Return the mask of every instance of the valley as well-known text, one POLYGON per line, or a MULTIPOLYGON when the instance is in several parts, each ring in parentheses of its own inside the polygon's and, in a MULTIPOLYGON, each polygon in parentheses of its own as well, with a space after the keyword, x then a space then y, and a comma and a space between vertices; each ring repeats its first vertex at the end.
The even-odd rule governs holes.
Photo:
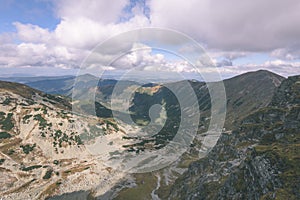
MULTIPOLYGON (((73 198, 77 191, 85 199, 214 199, 266 198, 273 195, 283 198, 292 193, 295 200, 299 197, 297 186, 299 182, 298 138, 299 98, 298 77, 285 78, 267 71, 261 70, 254 72, 250 72, 224 81, 227 96, 226 109, 226 117, 223 131, 216 145, 211 149, 206 148, 206 139, 208 127, 211 117, 211 102, 210 95, 205 83, 197 81, 188 81, 197 96, 200 114, 197 133, 186 150, 179 154, 178 159, 171 159, 158 164, 167 166, 147 172, 142 172, 145 166, 145 161, 152 163, 162 155, 157 154, 155 158, 150 157, 156 152, 163 152, 177 132, 182 112, 179 102, 168 88, 175 88, 178 92, 186 83, 180 82, 142 84, 131 81, 118 82, 125 91, 136 88, 128 111, 110 104, 117 80, 100 80, 90 75, 83 75, 79 77, 67 77, 29 82, 22 80, 23 84, 0 81, 0 115, 1 129, 0 144, 1 195, 8 199, 16 199, 20 196, 24 199, 49 199, 73 198), (91 106, 87 92, 92 88, 96 89, 95 102, 91 106), (72 92, 75 81, 81 83, 82 88, 77 88, 75 101, 72 92), (162 105, 153 113, 148 112, 154 104, 162 105), (132 121, 125 117, 128 113, 132 121)), ((191 107, 184 110, 189 113, 194 113, 191 107)), ((125 102, 119 102, 120 106, 125 102)), ((184 96, 191 99, 189 95, 184 96)))

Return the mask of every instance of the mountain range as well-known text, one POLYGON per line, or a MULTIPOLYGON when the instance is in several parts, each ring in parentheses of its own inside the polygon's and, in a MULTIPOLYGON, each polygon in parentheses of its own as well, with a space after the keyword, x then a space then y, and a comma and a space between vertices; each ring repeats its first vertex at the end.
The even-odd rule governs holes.
MULTIPOLYGON (((223 131, 217 143, 205 157, 201 157, 202 135, 206 133, 211 116, 211 98, 206 82, 187 80, 196 95, 200 114, 198 134, 187 150, 177 161, 166 167, 157 171, 139 174, 125 174, 104 164, 112 157, 95 158, 88 147, 93 145, 98 137, 107 143, 101 143, 110 153, 116 152, 127 155, 133 155, 162 148, 174 138, 180 122, 180 103, 168 88, 174 88, 179 92, 187 82, 182 81, 163 83, 141 83, 133 81, 121 81, 110 79, 99 80, 94 76, 87 74, 79 76, 20 78, 8 78, 0 82, 0 129, 0 156, 1 184, 0 195, 8 199, 42 199, 46 198, 61 199, 73 199, 75 193, 82 199, 248 199, 299 199, 300 171, 299 149, 300 111, 300 76, 285 78, 268 71, 261 70, 254 72, 249 72, 223 81, 226 94, 226 117, 223 131), (123 117, 126 113, 122 109, 123 101, 119 102, 120 107, 111 105, 111 101, 114 97, 116 85, 127 91, 137 88, 133 94, 128 111, 132 119, 138 126, 133 126, 123 117), (130 129, 145 132, 152 132, 151 128, 146 127, 153 121, 157 121, 162 118, 166 119, 162 128, 155 134, 148 137, 131 137, 130 129), (161 108, 155 116, 149 115, 149 108, 159 103, 161 108), (88 91, 95 91, 95 102, 89 102, 88 91), (73 106, 78 106, 79 113, 72 112, 73 106), (78 87, 74 98, 74 83, 78 87), (96 115, 91 115, 94 107, 96 115)), ((186 94, 185 99, 192 99, 192 94, 186 94)), ((123 94, 116 93, 118 98, 123 94)))

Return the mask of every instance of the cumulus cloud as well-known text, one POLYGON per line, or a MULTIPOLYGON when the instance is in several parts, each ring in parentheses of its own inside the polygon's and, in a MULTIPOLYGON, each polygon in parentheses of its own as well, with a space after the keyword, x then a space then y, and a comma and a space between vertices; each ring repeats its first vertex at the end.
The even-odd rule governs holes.
POLYGON ((248 1, 231 0, 227 1, 207 0, 200 1, 196 0, 192 0, 187 3, 180 0, 163 0, 159 1, 149 1, 149 5, 151 10, 151 20, 152 24, 176 29, 190 35, 196 39, 201 41, 205 41, 210 48, 216 48, 226 50, 232 50, 267 51, 293 44, 300 45, 300 2, 292 0, 283 1, 279 0, 268 0, 262 1, 258 0, 248 1))
MULTIPOLYGON (((16 33, 0 34, 0 67, 20 67, 29 66, 67 68, 78 68, 83 60, 96 45, 117 34, 141 27, 159 27, 172 29, 183 32, 205 46, 208 50, 210 55, 216 60, 215 64, 226 74, 232 74, 261 68, 274 69, 285 75, 284 69, 298 71, 298 64, 295 60, 300 59, 300 2, 293 0, 268 0, 262 1, 258 0, 248 1, 230 0, 226 1, 208 0, 190 0, 188 3, 180 0, 162 0, 158 1, 152 0, 138 1, 122 0, 112 3, 108 3, 104 0, 79 0, 75 3, 71 0, 54 0, 55 15, 61 20, 53 30, 46 29, 33 24, 25 24, 15 21, 16 33), (248 56, 258 52, 269 53, 269 55, 281 61, 252 65, 235 66, 233 60, 248 56)), ((144 44, 134 44, 131 49, 142 48, 144 50, 134 51, 116 61, 110 66, 101 66, 107 70, 128 69, 138 67, 144 70, 157 70, 183 72, 193 72, 194 70, 187 62, 180 59, 171 61, 164 55, 159 53, 154 53, 150 47, 144 44)), ((119 46, 128 44, 118 43, 106 52, 98 52, 93 55, 92 62, 105 63, 113 58, 119 46)), ((163 43, 173 42, 172 38, 162 37, 163 43)), ((194 51, 185 46, 182 51, 194 51)), ((207 71, 212 72, 212 68, 207 67, 207 71)))
POLYGON ((295 48, 292 47, 288 48, 280 48, 273 50, 270 54, 271 56, 276 58, 278 59, 289 60, 293 60, 300 59, 300 48, 295 48))
POLYGON ((148 25, 148 19, 144 16, 137 16, 123 23, 111 24, 113 23, 104 25, 90 19, 86 18, 70 19, 62 20, 60 24, 57 27, 53 34, 54 34, 58 42, 61 44, 71 47, 87 49, 91 49, 96 45, 113 36, 123 32, 138 28, 139 27, 143 27, 148 25))
POLYGON ((39 43, 44 42, 42 43, 47 43, 51 42, 51 34, 48 29, 45 29, 40 27, 36 25, 28 24, 23 24, 19 22, 15 22, 13 23, 17 30, 17 33, 18 39, 24 42, 28 42, 39 43))
POLYGON ((240 51, 209 51, 209 55, 214 58, 224 58, 231 61, 236 59, 252 55, 253 53, 254 52, 240 51))
POLYGON ((91 62, 88 64, 89 68, 93 68, 103 70, 112 70, 116 69, 121 70, 140 71, 155 72, 172 72, 176 73, 187 72, 196 72, 192 65, 186 61, 178 58, 178 59, 171 61, 166 58, 164 54, 158 53, 154 53, 152 48, 147 45, 139 43, 134 43, 128 53, 119 58, 115 60, 111 63, 111 67, 109 68, 105 64, 113 59, 115 55, 109 54, 111 55, 104 54, 94 53, 87 62, 91 62))
POLYGON ((294 75, 299 75, 300 73, 300 62, 292 62, 281 60, 271 60, 265 62, 261 64, 250 64, 236 65, 221 67, 216 68, 212 67, 208 67, 204 69, 203 68, 203 73, 219 73, 221 74, 223 78, 228 78, 244 73, 251 71, 255 71, 263 69, 266 70, 279 74, 286 77, 294 75))
POLYGON ((232 66, 233 65, 232 61, 227 59, 222 59, 224 60, 218 61, 217 60, 216 65, 217 67, 232 66))
POLYGON ((100 23, 98 24, 103 24, 116 23, 119 19, 123 13, 123 8, 128 4, 128 0, 118 0, 118 2, 109 3, 104 0, 78 0, 75 2, 72 0, 57 0, 55 5, 56 9, 56 13, 59 18, 66 20, 75 19, 75 20, 83 18, 91 20, 100 23))
MULTIPOLYGON (((17 45, 5 34, 0 34, 1 47, 0 49, 1 53, 0 60, 1 67, 19 67, 30 66, 72 68, 78 68, 83 60, 96 45, 110 37, 119 33, 148 25, 149 21, 147 17, 143 15, 136 15, 128 20, 123 22, 118 21, 125 5, 130 2, 126 0, 122 0, 117 3, 109 4, 105 1, 99 1, 93 0, 89 1, 81 0, 76 2, 68 1, 55 1, 57 10, 56 14, 61 20, 53 31, 31 24, 24 24, 17 22, 13 23, 16 28, 15 38, 21 42, 17 45), (11 45, 3 45, 6 43, 11 45)), ((103 58, 108 56, 102 55, 103 58)))

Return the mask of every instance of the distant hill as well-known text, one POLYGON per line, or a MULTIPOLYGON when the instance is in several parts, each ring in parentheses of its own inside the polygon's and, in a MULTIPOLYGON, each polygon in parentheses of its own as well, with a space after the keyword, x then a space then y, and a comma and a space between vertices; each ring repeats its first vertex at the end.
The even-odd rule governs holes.
MULTIPOLYGON (((250 113, 255 111, 269 104, 275 90, 285 78, 265 70, 260 70, 258 71, 245 73, 223 81, 225 87, 227 99, 227 113, 225 127, 230 129, 234 124, 238 124, 241 119, 250 113)), ((44 79, 41 77, 37 80, 30 81, 27 79, 26 85, 37 89, 49 94, 58 94, 70 97, 72 97, 72 91, 76 80, 77 81, 76 86, 76 99, 86 98, 86 91, 90 90, 92 87, 97 86, 96 100, 99 108, 98 111, 103 110, 104 114, 102 116, 100 111, 97 116, 104 117, 111 116, 110 112, 110 99, 116 84, 121 85, 124 89, 139 85, 139 83, 132 81, 119 81, 111 79, 99 79, 91 74, 86 74, 76 77, 49 77, 44 79)), ((211 104, 209 92, 205 86, 205 83, 196 81, 189 81, 191 85, 194 89, 199 101, 199 106, 203 117, 209 117, 211 104)), ((185 83, 181 81, 177 82, 167 83, 163 84, 167 86, 169 85, 180 90, 185 83)), ((157 95, 154 93, 151 98, 155 99, 156 95, 159 99, 163 95, 163 91, 166 91, 163 86, 160 90, 157 90, 157 95)), ((140 98, 147 98, 147 94, 136 96, 134 102, 145 101, 140 98)), ((157 84, 150 83, 142 85, 145 88, 154 88, 157 84)), ((148 111, 144 109, 144 113, 139 112, 140 117, 148 115, 148 111)), ((132 110, 138 110, 137 105, 133 105, 132 110)), ((153 101, 158 102, 158 100, 153 101)))
POLYGON ((65 76, 37 76, 27 77, 29 76, 23 77, 16 77, 18 76, 12 77, 0 77, 0 80, 5 81, 21 83, 26 83, 39 81, 52 80, 58 80, 60 79, 71 78, 75 76, 67 75, 65 76))
MULTIPOLYGON (((271 101, 274 93, 276 89, 285 78, 271 72, 264 70, 258 70, 260 71, 246 73, 223 81, 226 93, 227 103, 227 108, 226 106, 227 113, 225 127, 230 129, 236 124, 240 123, 240 120, 249 114, 256 111, 261 108, 267 106, 271 101)), ((210 117, 211 101, 210 95, 205 83, 196 81, 189 81, 196 94, 198 98, 199 107, 203 117, 210 117)), ((148 97, 162 99, 163 95, 166 99, 171 98, 167 93, 166 87, 170 87, 175 88, 178 92, 187 83, 181 80, 180 82, 168 83, 164 85, 156 92, 148 96, 148 97), (166 94, 163 94, 165 90, 166 94)), ((137 102, 141 102, 145 101, 141 98, 147 98, 147 94, 141 95, 136 95, 134 101, 137 102)), ((145 104, 140 104, 140 111, 145 107, 145 104)), ((132 110, 139 108, 133 108, 139 105, 133 103, 132 110)), ((144 87, 147 88, 151 87, 151 84, 144 87)), ((152 102, 158 102, 162 100, 156 100, 152 102)), ((147 112, 149 111, 144 111, 144 116, 147 112)), ((155 84, 152 88, 156 87, 155 84)))

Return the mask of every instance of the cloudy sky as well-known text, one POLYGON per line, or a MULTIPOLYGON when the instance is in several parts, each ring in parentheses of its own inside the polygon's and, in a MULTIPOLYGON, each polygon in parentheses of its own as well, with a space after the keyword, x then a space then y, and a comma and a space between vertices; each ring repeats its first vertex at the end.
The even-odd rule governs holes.
MULTIPOLYGON (((117 0, 111 1, 101 0, 0 0, 0 76, 45 75, 61 75, 77 73, 82 63, 91 53, 95 46, 121 33, 140 28, 154 27, 177 31, 186 35, 201 44, 217 68, 208 70, 218 70, 224 78, 245 72, 260 69, 266 69, 285 76, 300 74, 300 0, 253 0, 249 1, 231 0, 191 0, 187 1, 177 0, 117 0)), ((157 69, 168 72, 193 73, 192 69, 186 61, 179 57, 171 54, 153 49, 150 40, 149 44, 141 43, 132 44, 131 49, 141 48, 141 51, 133 51, 110 66, 103 66, 103 68, 113 74, 122 71, 141 66, 143 70, 157 69)), ((109 58, 109 55, 101 54, 101 58, 109 58)), ((114 44, 121 47, 124 41, 114 44)))

